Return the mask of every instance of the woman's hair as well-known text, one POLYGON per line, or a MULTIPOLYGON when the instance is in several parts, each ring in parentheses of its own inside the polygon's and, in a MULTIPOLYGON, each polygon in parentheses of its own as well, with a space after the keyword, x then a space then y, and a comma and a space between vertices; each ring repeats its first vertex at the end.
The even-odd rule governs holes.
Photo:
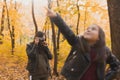
POLYGON ((105 56, 105 45, 106 47, 105 38, 105 34, 102 28, 99 26, 95 24, 93 24, 99 28, 99 32, 98 37, 99 35, 99 40, 97 40, 97 42, 91 47, 89 46, 87 41, 82 35, 81 41, 82 39, 83 45, 84 50, 83 50, 85 53, 90 51, 90 48, 93 48, 97 55, 96 58, 97 61, 101 61, 104 60, 105 56))
POLYGON ((42 37, 46 35, 42 32, 40 31, 39 31, 35 34, 34 39, 32 43, 36 42, 35 41, 35 37, 42 37))
POLYGON ((35 37, 43 37, 45 34, 43 32, 39 31, 35 34, 35 37))
POLYGON ((96 56, 97 60, 101 61, 105 59, 105 45, 106 47, 105 38, 105 34, 103 30, 100 26, 96 25, 99 29, 99 39, 94 46, 93 46, 95 50, 97 53, 97 58, 96 56))

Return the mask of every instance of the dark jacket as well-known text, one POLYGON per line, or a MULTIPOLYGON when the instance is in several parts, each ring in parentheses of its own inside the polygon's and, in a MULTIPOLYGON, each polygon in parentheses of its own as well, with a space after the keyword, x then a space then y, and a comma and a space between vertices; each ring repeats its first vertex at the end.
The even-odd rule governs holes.
POLYGON ((28 61, 27 68, 25 68, 29 71, 30 75, 33 75, 41 77, 47 77, 49 73, 50 66, 49 65, 49 59, 52 59, 52 55, 49 50, 47 46, 39 46, 39 47, 33 43, 29 43, 31 44, 27 44, 26 53, 27 51, 28 61))
MULTIPOLYGON (((53 17, 50 19, 54 22, 61 32, 65 37, 70 45, 72 46, 71 50, 68 56, 62 69, 61 74, 69 80, 80 80, 81 78, 89 67, 91 63, 90 58, 90 57, 89 53, 85 53, 85 54, 82 53, 81 38, 76 36, 73 32, 58 14, 57 15, 56 17, 53 17)), ((120 67, 120 63, 116 57, 110 52, 109 48, 105 47, 106 52, 105 56, 106 54, 106 60, 105 58, 104 62, 100 62, 100 60, 97 64, 97 74, 98 80, 104 80, 104 79, 108 80, 112 80, 118 72, 120 68, 119 65, 120 67), (110 64, 110 70, 109 72, 111 73, 107 73, 106 77, 105 74, 105 69, 106 63, 109 64, 110 64)))

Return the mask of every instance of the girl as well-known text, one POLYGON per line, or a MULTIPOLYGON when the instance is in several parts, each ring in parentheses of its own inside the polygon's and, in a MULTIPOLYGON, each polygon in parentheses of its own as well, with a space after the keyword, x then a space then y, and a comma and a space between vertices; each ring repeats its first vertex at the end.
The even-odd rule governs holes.
POLYGON ((120 67, 120 63, 116 57, 111 53, 108 47, 106 47, 105 42, 105 36, 104 32, 98 25, 94 24, 88 27, 84 34, 80 36, 76 36, 73 32, 63 20, 60 16, 60 15, 48 9, 47 10, 47 14, 53 22, 54 22, 61 32, 65 37, 70 45, 71 45, 71 50, 68 56, 62 69, 61 74, 68 80, 110 80, 114 79, 116 75, 119 71, 120 67), (110 66, 109 70, 105 75, 105 70, 106 64, 109 64, 110 66))

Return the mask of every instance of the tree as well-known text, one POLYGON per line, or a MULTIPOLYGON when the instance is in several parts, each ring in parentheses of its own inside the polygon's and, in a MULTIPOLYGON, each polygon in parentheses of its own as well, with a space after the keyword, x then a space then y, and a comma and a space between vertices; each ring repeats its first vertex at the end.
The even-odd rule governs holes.
POLYGON ((38 26, 35 18, 34 9, 34 1, 32 0, 32 16, 35 27, 35 34, 36 34, 38 30, 38 26))
POLYGON ((1 22, 0 35, 0 44, 2 44, 3 43, 2 38, 4 36, 3 32, 4 28, 4 24, 5 14, 5 5, 3 3, 2 14, 1 22))
POLYGON ((80 18, 80 14, 79 3, 78 5, 79 0, 77 0, 77 4, 76 4, 78 15, 77 23, 76 32, 77 36, 79 33, 79 26, 80 18))
POLYGON ((120 61, 120 42, 119 44, 120 40, 120 34, 119 36, 120 32, 120 3, 119 5, 120 1, 120 0, 107 0, 108 4, 108 8, 110 23, 111 37, 112 47, 113 54, 114 52, 115 54, 119 59, 120 61))
POLYGON ((7 22, 10 35, 11 40, 12 52, 11 50, 13 56, 14 43, 12 42, 14 42, 13 39, 13 34, 14 30, 13 32, 14 28, 13 27, 15 26, 12 26, 12 31, 11 29, 10 25, 11 27, 10 20, 10 16, 8 8, 6 1, 7 0, 4 0, 6 8, 7 18, 7 22))
POLYGON ((7 21, 7 26, 9 31, 11 42, 11 48, 12 48, 11 52, 12 56, 14 54, 15 42, 15 27, 17 22, 18 16, 17 18, 18 14, 17 10, 16 6, 17 8, 16 2, 14 3, 13 4, 12 0, 10 2, 10 3, 9 7, 6 0, 4 0, 6 12, 5 16, 6 15, 7 16, 7 20, 6 23, 7 21))
MULTIPOLYGON (((52 31, 52 37, 53 45, 54 57, 54 63, 53 74, 57 76, 58 76, 57 65, 58 67, 57 63, 58 65, 58 60, 57 49, 56 38, 55 29, 54 25, 55 26, 51 19, 50 19, 52 31)), ((51 1, 52 0, 48 0, 49 5, 48 6, 49 9, 51 9, 51 3, 50 5, 51 1)))
MULTIPOLYGON (((119 5, 120 1, 120 0, 107 0, 108 6, 109 17, 110 21, 110 25, 111 37, 112 47, 112 51, 119 59, 120 61, 120 3, 119 5)), ((119 77, 120 75, 120 74, 118 75, 119 77)), ((118 78, 117 80, 119 80, 118 78)))

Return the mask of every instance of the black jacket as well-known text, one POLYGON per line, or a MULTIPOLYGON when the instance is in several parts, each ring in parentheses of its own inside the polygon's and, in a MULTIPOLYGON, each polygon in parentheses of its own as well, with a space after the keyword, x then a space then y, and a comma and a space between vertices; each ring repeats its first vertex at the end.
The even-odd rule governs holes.
POLYGON ((26 53, 27 51, 28 61, 27 68, 25 68, 29 71, 30 75, 36 75, 34 76, 44 77, 48 76, 50 67, 49 64, 49 59, 52 59, 52 55, 49 50, 47 46, 39 46, 39 47, 33 43, 29 43, 31 44, 27 44, 26 53))
MULTIPOLYGON (((90 58, 90 57, 89 53, 82 54, 82 51, 80 50, 81 46, 81 38, 76 36, 73 32, 58 14, 56 15, 58 16, 50 18, 56 25, 59 29, 63 35, 64 35, 68 42, 72 47, 68 57, 67 58, 65 63, 62 69, 61 74, 69 80, 80 80, 81 78, 89 67, 91 63, 90 58)), ((105 62, 98 62, 97 67, 97 74, 98 80, 112 80, 118 72, 120 68, 120 63, 116 57, 110 52, 109 48, 105 47, 106 51, 106 60, 103 61, 105 62), (106 75, 105 77, 105 69, 106 63, 109 64, 110 64, 110 70, 106 75)))

